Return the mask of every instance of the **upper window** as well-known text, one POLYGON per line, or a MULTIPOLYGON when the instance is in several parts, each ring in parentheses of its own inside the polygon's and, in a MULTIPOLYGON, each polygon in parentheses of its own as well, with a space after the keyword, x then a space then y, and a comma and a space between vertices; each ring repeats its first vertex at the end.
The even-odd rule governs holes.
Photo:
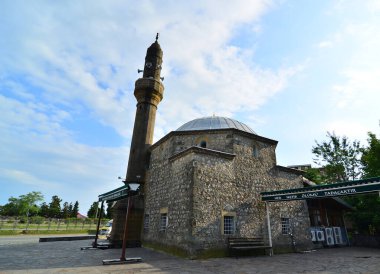
POLYGON ((290 218, 281 218, 281 230, 283 235, 286 235, 290 234, 290 218))
POLYGON ((253 145, 252 148, 252 154, 254 157, 258 157, 259 154, 257 145, 253 145))
POLYGON ((201 141, 199 144, 200 147, 205 148, 207 147, 207 142, 205 141, 201 141))

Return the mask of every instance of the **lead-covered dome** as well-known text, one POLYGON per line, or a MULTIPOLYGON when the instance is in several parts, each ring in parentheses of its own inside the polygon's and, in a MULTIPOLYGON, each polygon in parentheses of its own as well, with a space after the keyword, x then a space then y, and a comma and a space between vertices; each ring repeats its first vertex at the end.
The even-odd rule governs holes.
POLYGON ((244 131, 252 134, 256 134, 252 129, 245 124, 233 119, 224 117, 214 116, 210 116, 212 117, 206 117, 195 119, 186 123, 177 129, 176 131, 187 131, 202 130, 223 129, 227 129, 232 128, 244 131))

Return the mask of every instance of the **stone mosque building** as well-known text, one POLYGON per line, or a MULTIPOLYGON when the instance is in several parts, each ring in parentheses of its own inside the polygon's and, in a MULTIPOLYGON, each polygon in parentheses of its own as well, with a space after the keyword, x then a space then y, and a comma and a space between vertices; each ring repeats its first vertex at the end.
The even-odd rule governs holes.
MULTIPOLYGON (((213 254, 223 254, 226 250, 227 237, 263 237, 264 241, 268 241, 265 203, 261 201, 260 192, 304 187, 302 171, 278 165, 276 161, 276 147, 278 142, 258 134, 245 124, 230 118, 217 116, 198 118, 188 122, 165 136, 155 143, 152 142, 156 109, 163 96, 163 86, 160 76, 162 60, 162 51, 156 39, 147 52, 143 77, 136 81, 135 96, 138 102, 127 175, 126 183, 137 182, 141 184, 141 195, 134 198, 134 205, 131 219, 128 219, 128 230, 132 236, 133 227, 138 233, 134 236, 144 245, 190 256, 213 254)), ((271 217, 271 232, 274 250, 291 250, 291 240, 289 232, 293 235, 299 249, 307 249, 312 247, 308 206, 306 201, 291 201, 268 204, 271 217)), ((114 229, 110 239, 116 240, 121 235, 125 212, 125 202, 117 202, 114 218, 114 229)))
MULTIPOLYGON (((225 249, 227 237, 233 236, 244 237, 266 237, 267 233, 265 206, 260 197, 260 192, 270 190, 303 187, 301 172, 277 165, 275 152, 277 141, 260 136, 246 125, 233 119, 222 117, 206 117, 190 121, 152 145, 150 162, 145 189, 145 204, 143 241, 161 245, 169 244, 185 250, 191 254, 210 249, 225 249)), ((305 201, 294 201, 271 206, 272 237, 277 246, 289 247, 289 236, 282 234, 281 220, 291 220, 297 237, 298 244, 307 247, 310 242, 308 230, 310 226, 308 210, 305 201)))

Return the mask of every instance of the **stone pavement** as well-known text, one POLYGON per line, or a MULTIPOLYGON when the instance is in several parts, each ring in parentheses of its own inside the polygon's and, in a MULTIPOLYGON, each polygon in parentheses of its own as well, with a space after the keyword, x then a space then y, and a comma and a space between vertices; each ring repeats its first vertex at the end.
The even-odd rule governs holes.
POLYGON ((143 248, 127 248, 127 257, 142 257, 144 262, 124 265, 102 265, 102 259, 115 259, 120 257, 121 249, 95 250, 80 250, 81 246, 89 245, 92 241, 84 240, 80 241, 56 242, 38 242, 38 237, 32 236, 7 237, 1 236, 0 241, 0 273, 136 273, 380 273, 380 249, 358 248, 329 248, 306 253, 295 253, 270 256, 230 258, 221 258, 202 260, 191 260, 178 258, 170 255, 143 248))

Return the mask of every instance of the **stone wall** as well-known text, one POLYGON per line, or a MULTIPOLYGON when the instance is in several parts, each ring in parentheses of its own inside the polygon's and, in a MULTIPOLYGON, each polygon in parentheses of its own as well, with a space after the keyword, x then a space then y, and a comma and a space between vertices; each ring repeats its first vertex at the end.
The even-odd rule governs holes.
POLYGON ((187 249, 190 241, 191 241, 192 187, 193 168, 192 163, 188 161, 186 157, 173 162, 169 161, 168 157, 171 149, 171 142, 169 141, 162 144, 157 150, 152 152, 150 169, 148 173, 148 179, 145 188, 145 215, 149 215, 149 225, 147 229, 144 229, 143 240, 147 242, 171 245, 179 247, 183 249, 187 249), (166 210, 168 214, 168 225, 165 231, 160 230, 160 218, 162 210, 166 210))
MULTIPOLYGON (((145 241, 180 247, 190 254, 196 254, 208 249, 225 249, 227 235, 223 235, 222 224, 223 214, 233 214, 235 219, 235 233, 231 236, 242 237, 263 237, 268 241, 267 234, 265 203, 261 202, 260 192, 290 188, 302 187, 302 179, 299 175, 279 169, 276 165, 275 142, 266 142, 257 138, 231 130, 204 133, 200 134, 184 135, 175 135, 161 143, 153 149, 151 157, 151 165, 146 186, 145 213, 149 214, 150 220, 149 230, 144 233, 145 241), (161 208, 168 208, 169 223, 166 232, 159 232, 159 220, 161 208), (206 140, 208 148, 201 150, 185 150, 202 140, 206 140), (221 157, 211 152, 215 150, 225 152, 228 157, 221 157)), ((281 235, 281 218, 290 218, 297 246, 301 249, 306 248, 312 244, 308 233, 309 221, 307 207, 304 201, 296 201, 270 204, 271 226, 273 246, 282 249, 291 248, 291 240, 289 235, 281 235)))

